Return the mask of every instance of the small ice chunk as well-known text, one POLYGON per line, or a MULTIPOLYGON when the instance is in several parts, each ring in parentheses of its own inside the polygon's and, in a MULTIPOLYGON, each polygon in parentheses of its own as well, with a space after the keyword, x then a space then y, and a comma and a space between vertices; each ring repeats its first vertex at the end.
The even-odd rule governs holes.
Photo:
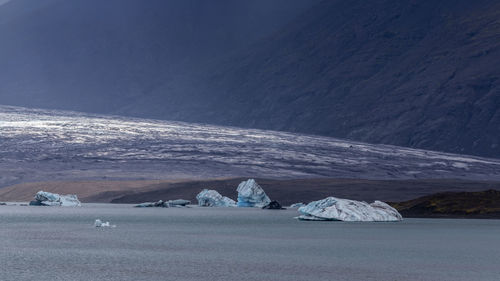
POLYGON ((258 185, 254 179, 250 179, 240 183, 237 189, 238 195, 238 200, 237 207, 262 207, 270 203, 271 201, 262 188, 258 185))
POLYGON ((112 225, 108 222, 104 222, 99 219, 96 219, 94 225, 96 227, 112 227, 112 228, 116 227, 116 225, 112 225))
POLYGON ((295 203, 291 205, 290 204, 290 208, 299 208, 306 205, 307 204, 305 204, 301 202, 299 203, 295 203))
MULTIPOLYGON (((137 205, 134 206, 140 208, 149 207, 155 207, 155 203, 151 202, 143 202, 145 203, 141 203, 137 205)), ((162 203, 163 205, 163 202, 162 203)))
POLYGON ((397 210, 385 203, 380 201, 376 201, 370 204, 359 201, 330 197, 309 203, 308 205, 301 207, 297 210, 303 215, 296 217, 301 220, 326 220, 349 221, 401 221, 403 218, 397 210))
POLYGON ((145 207, 161 207, 165 208, 174 207, 187 207, 191 202, 188 200, 181 199, 177 199, 175 200, 170 200, 165 202, 161 200, 160 200, 156 202, 149 202, 141 203, 135 206, 136 207, 144 208, 145 207))
POLYGON ((196 197, 199 206, 210 207, 236 207, 236 202, 233 200, 227 197, 221 195, 221 194, 214 190, 203 189, 196 197))
POLYGON ((135 206, 136 207, 169 207, 164 203, 167 203, 160 200, 156 202, 149 202, 141 203, 135 206))

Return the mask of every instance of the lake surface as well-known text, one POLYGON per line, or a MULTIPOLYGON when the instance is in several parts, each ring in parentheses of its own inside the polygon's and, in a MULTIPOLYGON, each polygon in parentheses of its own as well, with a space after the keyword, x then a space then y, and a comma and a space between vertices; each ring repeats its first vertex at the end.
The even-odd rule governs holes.
POLYGON ((293 209, 281 211, 253 209, 219 208, 133 208, 129 205, 87 204, 80 208, 0 206, 0 280, 262 280, 500 280, 500 220, 407 219, 400 223, 372 223, 306 222, 294 220, 298 212, 293 209), (116 228, 96 228, 92 225, 97 218, 116 224, 116 228))

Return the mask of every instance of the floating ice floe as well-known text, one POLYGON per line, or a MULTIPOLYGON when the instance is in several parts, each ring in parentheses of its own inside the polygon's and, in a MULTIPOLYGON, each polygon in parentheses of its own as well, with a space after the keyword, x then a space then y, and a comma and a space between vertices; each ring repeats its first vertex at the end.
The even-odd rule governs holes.
POLYGON ((36 206, 63 206, 76 207, 81 206, 81 202, 78 200, 77 195, 59 195, 59 194, 42 191, 39 191, 35 196, 35 200, 31 201, 29 205, 36 206))
POLYGON ((305 206, 307 205, 301 202, 299 203, 295 203, 291 205, 290 204, 290 208, 299 208, 303 206, 305 206))
POLYGON ((196 197, 199 206, 210 207, 236 207, 236 202, 233 200, 227 197, 221 195, 221 194, 214 190, 203 189, 196 197))
POLYGON ((94 223, 94 226, 97 227, 110 227, 115 228, 116 226, 117 225, 112 225, 108 222, 104 222, 99 219, 96 219, 94 223))
POLYGON ((250 179, 240 183, 237 189, 238 194, 238 198, 237 207, 262 207, 270 203, 271 201, 262 188, 258 185, 254 179, 250 179))
POLYGON ((174 200, 164 201, 160 200, 156 202, 147 202, 136 205, 135 207, 142 207, 140 208, 147 207, 161 207, 165 208, 174 207, 187 207, 191 202, 188 200, 180 199, 176 199, 178 200, 174 200))
POLYGON ((279 210, 286 209, 277 201, 274 200, 272 201, 268 204, 262 207, 262 209, 268 209, 279 210))
POLYGON ((312 202, 305 206, 299 208, 298 210, 302 215, 296 218, 303 220, 316 220, 355 221, 401 221, 403 218, 397 210, 385 203, 380 201, 376 201, 370 204, 364 202, 352 200, 335 198, 336 197, 327 197, 327 198, 317 201, 312 202))

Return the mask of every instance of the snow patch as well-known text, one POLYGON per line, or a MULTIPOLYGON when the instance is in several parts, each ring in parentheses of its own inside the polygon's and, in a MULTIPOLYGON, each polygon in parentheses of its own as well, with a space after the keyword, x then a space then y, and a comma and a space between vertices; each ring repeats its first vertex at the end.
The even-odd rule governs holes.
POLYGON ((453 167, 463 169, 468 170, 469 168, 468 164, 460 162, 454 162, 452 165, 453 167))

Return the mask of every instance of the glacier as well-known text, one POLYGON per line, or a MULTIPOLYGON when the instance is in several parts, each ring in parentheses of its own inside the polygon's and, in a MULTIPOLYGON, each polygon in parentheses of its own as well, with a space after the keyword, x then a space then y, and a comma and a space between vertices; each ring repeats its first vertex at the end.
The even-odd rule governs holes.
POLYGON ((365 202, 338 198, 334 197, 327 197, 327 198, 309 203, 308 205, 301 207, 297 210, 302 214, 296 218, 300 220, 321 220, 346 221, 350 222, 363 221, 363 222, 368 221, 379 222, 400 221, 403 219, 401 215, 397 210, 385 203, 380 201, 376 201, 370 204, 365 202))
POLYGON ((333 138, 253 129, 246 129, 198 124, 91 114, 65 111, 33 109, 0 105, 0 188, 28 182, 67 181, 82 181, 103 179, 116 180, 159 179, 166 180, 246 177, 251 178, 288 179, 328 177, 341 178, 393 179, 420 179, 451 178, 473 180, 500 181, 500 160, 384 145, 375 145, 333 138))
POLYGON ((42 191, 39 191, 35 196, 35 200, 30 202, 30 205, 35 206, 62 206, 77 207, 81 206, 81 202, 78 200, 77 195, 59 195, 59 194, 42 191))
POLYGON ((230 198, 223 196, 218 192, 215 190, 203 189, 196 197, 199 206, 208 207, 236 207, 236 202, 230 198))
POLYGON ((257 183, 254 179, 249 179, 246 181, 241 182, 237 188, 238 195, 238 199, 237 206, 240 207, 262 207, 270 203, 271 201, 264 191, 257 183))

